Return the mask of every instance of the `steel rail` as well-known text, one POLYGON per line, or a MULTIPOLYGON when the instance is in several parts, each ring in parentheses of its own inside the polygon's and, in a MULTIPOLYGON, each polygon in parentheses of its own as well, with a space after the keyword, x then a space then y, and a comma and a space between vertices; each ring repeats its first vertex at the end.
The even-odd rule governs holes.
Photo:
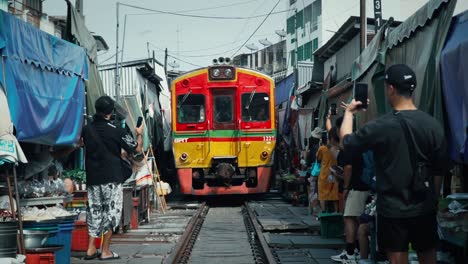
POLYGON ((188 256, 186 252, 191 250, 193 246, 203 223, 206 215, 210 207, 206 205, 206 202, 201 204, 201 205, 194 216, 190 220, 183 234, 180 238, 176 246, 170 255, 165 259, 164 264, 172 264, 187 263, 189 255, 188 256))
POLYGON ((245 207, 250 219, 252 223, 259 242, 264 252, 266 258, 269 264, 277 264, 277 261, 272 252, 266 240, 263 235, 262 230, 262 229, 259 224, 255 215, 255 214, 250 207, 248 202, 245 202, 245 207))

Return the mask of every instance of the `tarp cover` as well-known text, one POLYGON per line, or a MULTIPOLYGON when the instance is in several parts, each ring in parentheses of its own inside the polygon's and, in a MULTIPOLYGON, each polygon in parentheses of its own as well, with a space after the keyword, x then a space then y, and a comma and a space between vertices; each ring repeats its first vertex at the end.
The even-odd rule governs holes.
POLYGON ((89 77, 86 83, 86 103, 87 115, 90 117, 95 114, 95 109, 94 104, 97 99, 105 94, 103 86, 97 67, 97 45, 95 39, 88 30, 82 17, 76 10, 71 3, 67 1, 68 8, 67 21, 67 28, 66 39, 71 42, 75 43, 85 49, 89 60, 89 77))
POLYGON ((23 163, 27 163, 27 160, 16 138, 13 133, 13 125, 10 118, 10 112, 8 107, 8 103, 3 88, 0 84, 0 113, 2 113, 0 120, 0 165, 7 163, 17 163, 18 161, 23 163))
POLYGON ((2 59, 0 66, 0 81, 6 90, 12 120, 16 128, 18 140, 47 145, 68 145, 77 142, 82 127, 84 100, 84 80, 87 79, 88 72, 87 57, 84 49, 39 30, 33 26, 22 21, 7 13, 0 11, 0 51, 2 59))
POLYGON ((276 82, 275 95, 275 105, 278 105, 286 101, 290 98, 290 94, 292 87, 293 89, 295 79, 295 75, 294 74, 290 74, 289 76, 277 83, 276 82))
POLYGON ((468 144, 467 140, 468 130, 468 78, 466 75, 468 71, 468 11, 465 12, 453 18, 452 21, 451 29, 441 55, 441 67, 444 99, 447 113, 448 125, 450 129, 449 140, 449 150, 451 158, 456 161, 468 163, 468 144))
MULTIPOLYGON (((137 124, 138 117, 143 116, 141 108, 138 102, 137 97, 136 95, 128 95, 130 96, 125 96, 120 98, 119 103, 128 113, 126 120, 125 119, 126 123, 131 130, 131 131, 135 137, 136 135, 134 129, 136 126, 136 122, 137 124)), ((147 128, 145 124, 142 137, 143 141, 143 150, 147 150, 149 148, 150 144, 150 140, 147 128)))

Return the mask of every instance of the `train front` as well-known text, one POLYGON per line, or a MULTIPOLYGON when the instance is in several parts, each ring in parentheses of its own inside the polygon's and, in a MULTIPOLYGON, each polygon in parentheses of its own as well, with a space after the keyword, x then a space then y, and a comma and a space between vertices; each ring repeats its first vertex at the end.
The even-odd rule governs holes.
POLYGON ((269 77, 259 72, 227 65, 216 65, 188 73, 174 80, 172 84, 173 140, 174 154, 177 173, 182 193, 194 195, 216 195, 264 193, 268 191, 272 170, 276 136, 274 101, 274 81, 269 77))

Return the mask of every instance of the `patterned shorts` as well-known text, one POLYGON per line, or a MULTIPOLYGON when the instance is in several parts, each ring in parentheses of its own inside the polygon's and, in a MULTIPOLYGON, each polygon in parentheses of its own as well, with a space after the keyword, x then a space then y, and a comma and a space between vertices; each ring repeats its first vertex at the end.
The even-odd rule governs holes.
POLYGON ((88 186, 87 191, 88 201, 87 212, 86 216, 89 235, 93 237, 100 237, 102 232, 107 233, 110 229, 114 229, 119 225, 121 218, 123 202, 123 193, 121 184, 109 183, 108 184, 88 186))

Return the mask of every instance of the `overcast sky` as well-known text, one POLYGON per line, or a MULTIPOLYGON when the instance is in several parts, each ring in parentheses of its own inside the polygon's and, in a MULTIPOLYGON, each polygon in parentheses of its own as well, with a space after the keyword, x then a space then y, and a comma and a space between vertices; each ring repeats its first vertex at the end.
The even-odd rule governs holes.
MULTIPOLYGON (((205 66, 211 63, 212 59, 221 56, 230 57, 248 38, 265 17, 237 20, 203 19, 162 14, 150 14, 146 11, 120 5, 120 43, 122 43, 124 18, 127 13, 127 27, 124 52, 124 60, 138 59, 148 57, 147 42, 150 42, 150 51, 155 50, 157 59, 164 63, 164 48, 168 48, 170 54, 183 60, 198 65, 205 66)), ((197 11, 184 12, 184 14, 209 16, 246 17, 263 14, 268 14, 276 3, 276 0, 205 0, 201 1, 189 0, 175 0, 171 1, 161 0, 123 0, 119 2, 146 8, 168 11, 183 11, 201 9, 197 11)), ((89 30, 104 37, 110 48, 108 52, 99 56, 100 63, 115 53, 116 29, 116 0, 102 0, 96 1, 84 0, 84 12, 87 26, 89 30)), ((266 38, 273 42, 279 41, 279 36, 275 34, 275 30, 284 29, 287 13, 272 14, 248 43, 253 43, 257 46, 262 47, 258 40, 266 38)), ((42 11, 50 15, 66 15, 66 5, 64 0, 46 0, 42 11)), ((287 7, 289 0, 281 0, 274 11, 284 11, 287 7)), ((194 66, 178 61, 181 69, 192 69, 194 66)), ((239 53, 249 52, 244 46, 239 53)), ((114 62, 114 58, 104 63, 114 62)))
MULTIPOLYGON (((150 43, 150 52, 155 51, 157 59, 162 63, 164 62, 164 54, 163 49, 168 48, 169 54, 182 60, 196 65, 205 66, 211 64, 212 59, 222 56, 231 57, 251 35, 265 17, 260 17, 238 20, 204 19, 152 13, 147 11, 125 6, 120 6, 120 43, 122 43, 124 18, 127 13, 127 27, 124 52, 124 60, 142 59, 148 57, 147 41, 150 43)), ((119 0, 123 3, 149 9, 178 12, 191 15, 196 15, 226 17, 250 17, 269 13, 276 4, 278 0, 119 0)), ((110 48, 107 53, 99 52, 99 63, 114 63, 116 58, 106 60, 115 54, 116 30, 116 0, 84 0, 84 13, 88 29, 93 32, 104 37, 110 48)), ((279 41, 279 36, 275 34, 275 30, 285 29, 287 12, 270 15, 254 36, 247 43, 254 43, 258 48, 263 46, 257 41, 266 38, 273 43, 279 41)), ((43 12, 49 15, 66 15, 66 4, 64 0, 44 0, 43 12)), ((285 11, 289 5, 289 0, 281 0, 273 12, 285 11)), ((421 5, 428 0, 402 0, 402 4, 421 5)), ((458 0, 457 11, 465 10, 468 5, 468 0, 458 0), (463 9, 459 5, 465 5, 463 9)), ((192 65, 178 60, 181 71, 196 68, 192 65)), ((243 47, 237 54, 250 52, 247 48, 243 47)), ((367 0, 368 4, 372 6, 372 0, 367 0)), ((168 62, 175 61, 171 57, 168 62)), ((342 14, 346 19, 349 15, 342 14)), ((346 1, 359 1, 357 0, 342 0, 346 1)), ((73 4, 75 0, 71 0, 73 4)))

